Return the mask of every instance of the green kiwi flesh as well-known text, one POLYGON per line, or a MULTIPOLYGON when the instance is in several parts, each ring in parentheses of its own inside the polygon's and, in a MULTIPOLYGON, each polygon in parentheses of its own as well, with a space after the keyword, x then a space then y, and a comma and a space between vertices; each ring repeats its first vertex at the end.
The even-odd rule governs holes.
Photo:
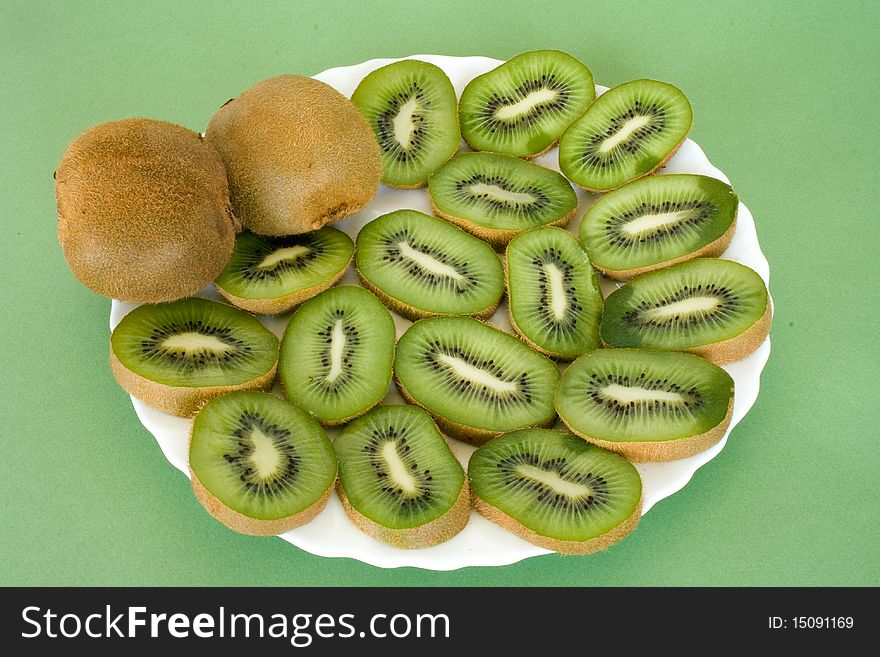
POLYGON ((504 432, 523 427, 550 425, 555 419, 552 397, 559 378, 559 370, 555 364, 514 337, 466 316, 420 320, 414 323, 399 340, 395 362, 395 371, 399 389, 406 398, 429 411, 446 432, 479 443, 504 432))
POLYGON ((283 237, 265 237, 246 231, 237 236, 232 257, 215 282, 218 289, 230 302, 252 312, 272 314, 284 312, 335 283, 345 272, 353 257, 354 243, 348 235, 334 228, 326 227, 318 231, 283 237))
POLYGON ((601 349, 580 357, 565 370, 556 393, 555 404, 560 417, 574 433, 634 460, 655 460, 658 455, 678 458, 695 453, 688 448, 688 441, 698 441, 697 452, 719 441, 729 423, 734 391, 734 382, 728 373, 720 367, 693 354, 631 349, 601 349))
POLYGON ((580 227, 580 239, 594 266, 615 278, 629 278, 632 272, 648 270, 691 257, 720 255, 730 242, 737 215, 738 199, 730 185, 711 177, 687 174, 667 174, 647 177, 627 184, 599 198, 585 214, 580 227))
POLYGON ((400 210, 382 216, 366 224, 358 233, 355 259, 358 272, 363 282, 395 310, 411 318, 457 314, 490 315, 498 305, 504 290, 504 273, 500 260, 489 245, 445 221, 411 210, 400 210))
POLYGON ((390 314, 377 298, 365 289, 353 286, 343 286, 330 289, 303 303, 291 317, 282 339, 279 363, 279 374, 288 400, 305 409, 323 424, 332 425, 340 424, 366 412, 384 398, 390 385, 394 353, 395 327, 390 314))
POLYGON ((526 429, 505 434, 488 442, 473 453, 467 468, 476 509, 492 520, 533 543, 558 552, 584 554, 606 548, 633 530, 640 516, 642 483, 634 466, 622 457, 587 443, 569 434, 545 429, 526 429))
POLYGON ((470 506, 469 497, 461 492, 467 487, 465 473, 429 414, 416 406, 391 405, 377 407, 348 424, 333 443, 339 462, 339 486, 354 513, 353 520, 363 529, 367 523, 382 529, 377 532, 368 532, 383 540, 412 547, 434 544, 446 540, 463 528, 467 522, 470 506), (456 517, 443 521, 452 512, 456 517), (424 528, 424 536, 419 535, 419 528, 424 528))
POLYGON ((322 506, 336 479, 337 465, 332 445, 322 427, 303 410, 268 393, 242 391, 227 394, 208 403, 195 418, 191 433, 189 461, 197 494, 210 513, 235 530, 252 534, 272 534, 299 526, 316 514, 315 505, 322 506))
POLYGON ((691 127, 692 111, 687 97, 677 88, 669 84, 653 80, 635 80, 615 87, 601 95, 580 118, 561 137, 559 149, 559 163, 562 171, 574 184, 591 191, 604 192, 618 187, 630 181, 653 172, 665 164, 683 142, 691 127))
POLYGON ((766 336, 770 318, 769 298, 765 284, 758 274, 748 267, 732 261, 708 258, 691 260, 637 277, 606 297, 600 335, 604 342, 613 347, 631 347, 695 352, 719 363, 738 359, 755 350, 766 336), (714 357, 713 347, 720 344, 733 345, 740 337, 745 342, 732 351, 726 350, 723 358, 714 357))
POLYGON ((475 150, 488 151, 520 157, 534 157, 548 150, 572 122, 582 115, 596 97, 592 73, 580 61, 565 53, 553 50, 540 50, 521 54, 492 70, 473 79, 464 89, 460 99, 459 112, 462 136, 475 150))
POLYGON ((577 204, 576 194, 566 179, 555 171, 509 156, 490 153, 464 153, 451 160, 432 176, 429 182, 429 189, 435 213, 474 234, 494 244, 505 244, 513 237, 523 231, 546 225, 565 225, 574 214, 577 204))
POLYGON ((380 145, 383 173, 383 182, 389 186, 409 188, 423 186, 430 175, 455 153, 460 143, 456 93, 448 77, 440 68, 430 63, 414 60, 404 60, 384 66, 370 73, 360 82, 351 99, 368 121, 380 145))
POLYGON ((603 303, 598 277, 587 256, 571 233, 561 228, 543 228, 530 231, 516 237, 509 244, 506 253, 509 310, 512 326, 531 346, 548 355, 565 360, 570 360, 600 345, 599 327, 603 303))
POLYGON ((278 357, 278 339, 250 314, 225 304, 199 298, 189 298, 168 303, 138 306, 122 319, 111 335, 111 362, 116 379, 126 391, 149 404, 176 415, 190 416, 208 399, 231 389, 244 387, 265 388, 272 384, 278 357))

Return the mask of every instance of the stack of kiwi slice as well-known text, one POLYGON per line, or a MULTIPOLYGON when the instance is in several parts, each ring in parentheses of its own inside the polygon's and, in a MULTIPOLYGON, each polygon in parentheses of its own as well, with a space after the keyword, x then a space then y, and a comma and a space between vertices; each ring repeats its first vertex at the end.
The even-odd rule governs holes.
POLYGON ((693 114, 686 95, 669 83, 636 79, 597 95, 591 70, 571 55, 546 49, 520 55, 469 82, 459 96, 443 69, 413 58, 382 66, 364 77, 349 100, 320 82, 288 75, 261 82, 216 112, 204 139, 171 124, 138 121, 108 125, 80 137, 62 161, 58 185, 61 241, 77 275, 97 291, 141 303, 113 329, 110 348, 112 372, 124 390, 153 407, 192 420, 189 452, 193 491, 211 515, 238 532, 268 536, 294 529, 319 514, 335 486, 347 516, 367 535, 397 548, 420 549, 449 540, 465 529, 472 508, 529 542, 562 553, 583 554, 606 548, 635 529, 642 511, 642 482, 633 462, 691 458, 721 441, 732 422, 734 381, 721 365, 747 357, 765 340, 773 311, 765 283, 754 270, 721 257, 735 235, 739 200, 729 183, 702 175, 658 173, 685 141, 693 114), (390 188, 424 188, 434 215, 404 208, 372 218, 357 232, 327 225, 365 207, 380 178, 390 188), (118 273, 117 261, 96 269, 94 257, 117 258, 116 244, 145 243, 135 282, 118 273), (189 232, 176 251, 167 245, 166 208, 204 229, 189 232), (109 229, 123 206, 137 209, 148 221, 147 229, 109 229), (223 302, 191 296, 211 276, 223 302), (476 446, 465 469, 457 439, 476 446), (558 171, 542 155, 558 143, 558 171), (604 299, 600 276, 620 282, 604 299), (179 276, 154 264, 186 263, 179 276), (195 190, 187 197, 174 185, 175 175, 195 190), (280 325, 253 315, 284 315, 280 325), (598 195, 579 213, 586 192, 598 195))

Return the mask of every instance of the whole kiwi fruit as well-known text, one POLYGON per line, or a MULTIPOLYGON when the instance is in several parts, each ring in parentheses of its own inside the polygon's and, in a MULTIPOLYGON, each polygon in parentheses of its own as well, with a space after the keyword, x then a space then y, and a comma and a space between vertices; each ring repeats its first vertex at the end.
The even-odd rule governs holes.
POLYGON ((229 206, 226 174, 219 154, 196 133, 181 126, 157 120, 139 118, 103 123, 90 128, 71 143, 64 154, 55 175, 59 238, 66 260, 79 281, 99 294, 132 303, 159 303, 190 296, 218 276, 231 255, 238 224, 229 206))
POLYGON ((379 146, 367 120, 347 98, 325 83, 303 76, 281 75, 258 83, 221 107, 212 118, 207 128, 206 139, 220 151, 228 173, 233 210, 242 223, 254 233, 272 236, 297 234, 312 231, 358 211, 374 197, 382 174, 379 146))

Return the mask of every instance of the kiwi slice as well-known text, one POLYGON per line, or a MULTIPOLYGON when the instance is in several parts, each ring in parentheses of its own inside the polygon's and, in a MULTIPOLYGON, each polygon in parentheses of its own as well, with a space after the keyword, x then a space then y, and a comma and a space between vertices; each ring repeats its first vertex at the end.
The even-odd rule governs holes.
POLYGON ((543 353, 562 360, 569 360, 600 346, 599 327, 603 302, 597 275, 587 256, 571 233, 561 228, 543 228, 530 231, 518 236, 511 241, 506 252, 506 271, 511 325, 529 345, 543 353))
POLYGON ((729 244, 735 232, 738 198, 729 185, 712 177, 687 174, 669 174, 653 176, 632 182, 598 199, 585 214, 580 227, 580 239, 594 266, 607 276, 619 280, 624 280, 689 259, 720 256, 729 244))
POLYGON ((640 276, 606 297, 601 329, 602 340, 610 346, 686 351, 698 354, 718 364, 722 364, 741 359, 757 349, 769 332, 772 311, 766 286, 760 276, 748 267, 732 261, 716 259, 695 259, 640 276))
POLYGON ((278 238, 264 237, 246 231, 237 236, 234 251, 230 260, 215 282, 222 295, 235 305, 251 312, 269 315, 283 313, 309 298, 330 287, 342 277, 353 257, 354 245, 350 237, 337 229, 326 227, 318 231, 278 238))
POLYGON ((196 496, 210 514, 235 531, 253 535, 275 535, 298 527, 312 520, 324 507, 336 479, 337 465, 332 445, 320 425, 303 410, 268 393, 248 391, 237 391, 212 400, 196 415, 191 431, 189 458, 193 488, 196 496))
POLYGON ((617 188, 627 182, 654 172, 665 164, 684 142, 692 124, 692 111, 687 97, 677 88, 669 84, 653 80, 635 80, 612 88, 597 99, 577 122, 567 130, 560 140, 559 163, 561 170, 572 182, 589 191, 602 192, 617 188))
POLYGON ((279 346, 277 338, 254 317, 243 311, 225 304, 199 298, 191 298, 163 304, 138 306, 123 318, 111 335, 110 361, 113 374, 120 386, 135 398, 171 414, 191 418, 205 402, 229 391, 244 389, 268 389, 274 380, 278 359, 279 346))
POLYGON ((551 425, 555 419, 552 397, 559 378, 559 370, 555 364, 514 337, 467 316, 420 320, 414 323, 399 340, 395 362, 395 371, 399 390, 405 398, 429 411, 448 434, 479 444, 501 433, 523 427, 551 425))
POLYGON ((445 541, 460 532, 468 522, 470 510, 469 489, 464 471, 431 418, 424 410, 413 406, 392 405, 378 407, 347 425, 334 443, 339 463, 339 494, 346 512, 357 526, 369 535, 399 548, 415 548, 431 546, 445 541))
POLYGON ((487 153, 465 153, 454 158, 433 175, 429 182, 429 189, 435 213, 496 246, 504 246, 516 235, 524 231, 546 225, 565 226, 575 213, 578 198, 568 181, 557 172, 510 156, 487 153))
POLYGON ((595 88, 591 71, 574 57, 556 50, 540 50, 521 54, 492 70, 473 79, 465 88, 461 96, 459 108, 462 136, 474 149, 530 158, 542 154, 552 147, 569 125, 582 115, 595 98, 595 88))
POLYGON ((692 354, 631 349, 602 349, 582 356, 565 370, 556 393, 555 404, 559 415, 572 432, 591 442, 636 461, 669 461, 694 455, 712 446, 721 439, 730 423, 733 406, 734 381, 721 367, 692 354))
POLYGON ((526 429, 505 434, 490 441, 475 451, 469 460, 468 473, 476 509, 487 518, 535 545, 566 554, 589 554, 606 548, 620 540, 634 530, 640 518, 642 482, 636 468, 622 457, 561 432, 544 429, 526 429))
POLYGON ((362 414, 384 399, 390 384, 394 354, 395 326, 390 314, 377 298, 365 289, 353 286, 344 286, 329 289, 301 305, 289 322, 282 338, 279 371, 287 399, 302 407, 326 425, 338 425, 362 414))
POLYGON ((357 237, 356 266, 362 282, 394 310, 411 319, 430 316, 465 314, 488 318, 497 308, 504 290, 504 273, 500 260, 489 245, 445 221, 411 210, 400 210, 379 217, 362 228, 357 237))
POLYGON ((430 174, 436 170, 456 152, 460 143, 456 93, 448 77, 440 68, 432 64, 416 60, 404 60, 387 65, 368 74, 360 83, 350 99, 366 118, 376 136, 381 150, 383 182, 392 187, 412 188, 424 186, 430 174))

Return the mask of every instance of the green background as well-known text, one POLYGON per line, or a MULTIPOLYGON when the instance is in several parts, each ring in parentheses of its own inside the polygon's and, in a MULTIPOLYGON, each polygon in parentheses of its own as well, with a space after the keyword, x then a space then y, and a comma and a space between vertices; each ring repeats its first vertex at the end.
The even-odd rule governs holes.
POLYGON ((0 110, 2 205, 2 419, 0 584, 61 585, 879 585, 880 577, 878 405, 878 184, 875 178, 880 100, 876 75, 880 3, 696 2, 400 2, 318 2, 186 2, 181 9, 136 2, 71 3, 4 2, 0 15, 0 110), (630 538, 605 553, 583 558, 548 555, 507 567, 466 569, 451 573, 376 569, 353 560, 316 558, 278 539, 238 536, 209 517, 194 499, 186 479, 168 464, 111 376, 107 362, 109 301, 83 288, 68 271, 57 243, 52 173, 67 143, 93 122, 148 115, 202 130, 215 109, 255 81, 284 72, 308 74, 373 58, 432 53, 505 57, 536 48, 560 48, 582 59, 606 86, 644 76, 668 80, 687 91, 695 110, 693 137, 727 175, 755 217, 761 244, 771 264, 776 313, 771 357, 762 379, 761 396, 718 458, 699 471, 684 490, 659 504, 630 538))

